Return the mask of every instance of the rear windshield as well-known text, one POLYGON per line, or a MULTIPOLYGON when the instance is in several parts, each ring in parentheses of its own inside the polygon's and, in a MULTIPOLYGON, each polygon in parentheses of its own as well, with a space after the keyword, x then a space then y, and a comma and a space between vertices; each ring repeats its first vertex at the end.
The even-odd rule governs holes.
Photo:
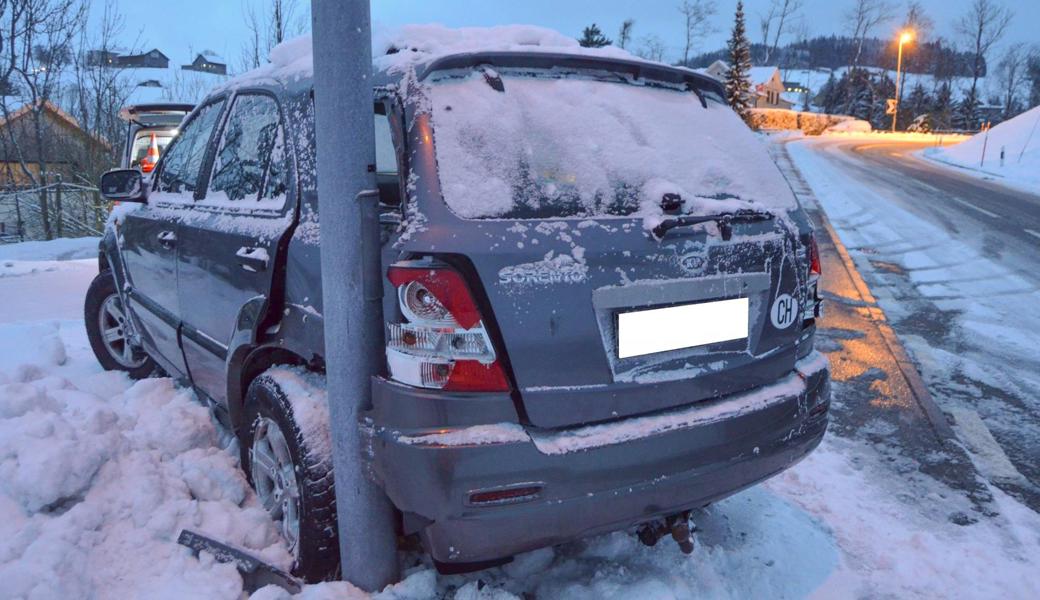
POLYGON ((540 72, 497 73, 489 71, 447 72, 434 76, 431 86, 434 137, 444 199, 452 210, 463 218, 532 219, 570 217, 626 216, 658 210, 663 194, 681 194, 688 212, 719 212, 747 208, 768 210, 793 207, 794 199, 764 147, 728 107, 711 99, 705 109, 696 93, 678 88, 630 81, 616 74, 540 72))

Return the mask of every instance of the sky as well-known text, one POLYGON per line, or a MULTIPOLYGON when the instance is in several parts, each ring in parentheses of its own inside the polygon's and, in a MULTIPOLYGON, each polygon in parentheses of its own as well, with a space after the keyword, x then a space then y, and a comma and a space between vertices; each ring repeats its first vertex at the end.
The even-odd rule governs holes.
MULTIPOLYGON (((388 28, 410 23, 439 23, 449 26, 481 26, 520 23, 542 25, 577 37, 586 25, 595 22, 612 38, 624 18, 635 18, 635 40, 650 34, 660 36, 667 48, 666 60, 673 61, 681 57, 682 29, 677 8, 678 0, 447 0, 372 0, 372 15, 375 29, 388 28)), ((245 2, 261 3, 265 0, 175 0, 171 2, 141 2, 137 0, 113 0, 125 19, 124 46, 140 48, 158 47, 175 61, 189 61, 191 51, 210 49, 224 56, 235 71, 247 41, 247 30, 242 18, 245 2)), ((854 0, 804 0, 804 13, 810 36, 842 33, 843 14, 854 0)), ((998 0, 1013 8, 1015 17, 1004 43, 1018 41, 1040 44, 1040 0, 998 0)), ((936 34, 953 37, 953 23, 973 0, 921 0, 927 12, 936 22, 936 34)), ((717 0, 719 13, 713 21, 718 31, 698 43, 697 52, 722 48, 731 26, 735 0, 717 0)), ((766 10, 771 0, 745 0, 749 37, 758 42, 758 15, 766 10)), ((895 32, 896 20, 876 32, 879 37, 895 32)), ((103 2, 96 0, 90 4, 98 7, 92 16, 95 20, 103 2)), ((307 0, 298 0, 301 7, 310 5, 307 0)), ((900 4, 901 15, 906 2, 894 0, 900 4)))

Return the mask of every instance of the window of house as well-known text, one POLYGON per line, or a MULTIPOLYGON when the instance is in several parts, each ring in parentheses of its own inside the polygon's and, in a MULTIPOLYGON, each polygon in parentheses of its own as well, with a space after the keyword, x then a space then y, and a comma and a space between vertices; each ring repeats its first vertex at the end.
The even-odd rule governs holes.
POLYGON ((236 98, 225 126, 215 160, 207 202, 254 202, 266 200, 283 201, 288 186, 287 167, 284 134, 277 103, 271 96, 259 94, 246 94, 236 98))
POLYGON ((158 191, 170 193, 183 193, 194 192, 197 186, 207 147, 224 105, 225 100, 221 99, 202 108, 184 128, 169 149, 164 160, 158 183, 158 191))

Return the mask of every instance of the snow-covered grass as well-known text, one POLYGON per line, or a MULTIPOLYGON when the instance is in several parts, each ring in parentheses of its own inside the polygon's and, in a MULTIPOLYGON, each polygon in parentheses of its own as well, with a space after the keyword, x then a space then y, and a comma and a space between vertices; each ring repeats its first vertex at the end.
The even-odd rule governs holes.
MULTIPOLYGON (((165 378, 133 382, 119 374, 102 372, 89 351, 78 310, 42 292, 59 282, 47 279, 46 270, 0 278, 0 299, 20 299, 6 309, 0 328, 0 582, 0 598, 241 598, 242 582, 235 570, 204 555, 198 559, 174 542, 181 528, 191 528, 247 548, 282 566, 289 560, 283 545, 237 468, 235 449, 221 449, 217 430, 191 393, 165 378), (27 313, 22 294, 37 280, 36 312, 27 313)), ((1040 597, 1040 518, 994 490, 1000 514, 963 527, 950 522, 949 514, 970 511, 970 502, 960 493, 916 472, 911 463, 893 466, 867 443, 828 435, 820 449, 787 473, 702 511, 694 517, 700 529, 694 554, 686 557, 667 539, 648 549, 624 531, 530 553, 503 567, 464 576, 441 577, 420 556, 404 556, 406 580, 376 596, 382 598, 604 598, 999 597, 1040 597)), ((96 268, 90 261, 74 261, 62 272, 75 284, 59 290, 80 300, 96 268)), ((305 587, 301 598, 368 598, 344 582, 305 587)), ((54 256, 48 244, 18 249, 22 260, 54 256)), ((252 595, 257 600, 285 599, 287 594, 270 586, 252 595)))
POLYGON ((987 132, 979 133, 954 146, 930 149, 923 152, 923 156, 944 164, 956 166, 986 178, 998 177, 1002 183, 1034 193, 1040 194, 1040 105, 994 127, 987 132))

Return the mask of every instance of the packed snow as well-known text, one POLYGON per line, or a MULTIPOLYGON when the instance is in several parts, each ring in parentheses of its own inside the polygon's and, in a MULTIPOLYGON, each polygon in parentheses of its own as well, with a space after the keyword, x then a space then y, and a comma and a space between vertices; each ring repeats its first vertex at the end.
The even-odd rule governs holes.
POLYGON ((984 177, 996 177, 1002 182, 1035 193, 1040 192, 1040 105, 996 126, 990 130, 979 133, 957 145, 925 150, 923 156, 972 171, 984 177))
MULTIPOLYGON (((234 569, 203 553, 198 559, 174 541, 184 527, 239 545, 283 567, 290 562, 284 545, 237 468, 237 450, 221 446, 222 436, 191 392, 164 378, 133 382, 121 374, 102 372, 87 346, 80 310, 57 296, 69 296, 80 303, 97 262, 73 259, 62 273, 77 284, 61 287, 40 269, 0 279, 5 310, 0 328, 0 574, 3 598, 241 598, 243 581, 234 569), (39 312, 27 312, 26 289, 35 281, 48 282, 32 289, 39 312)), ((1040 518, 994 489, 999 514, 962 527, 949 521, 948 514, 972 511, 964 495, 917 473, 909 480, 894 476, 889 462, 870 444, 829 435, 817 451, 785 474, 695 514, 697 548, 692 556, 683 555, 666 539, 653 548, 644 547, 630 533, 619 532, 525 554, 506 566, 463 576, 439 576, 421 555, 402 555, 405 579, 374 598, 619 598, 878 597, 1037 597, 1040 593, 1040 518)), ((345 582, 305 586, 301 599, 369 598, 345 582)), ((62 242, 0 247, 3 252, 46 263, 62 252, 62 242)), ((278 375, 310 396, 309 416, 322 412, 307 376, 288 370, 278 375)), ((269 586, 252 595, 255 600, 287 599, 288 593, 269 586)))

